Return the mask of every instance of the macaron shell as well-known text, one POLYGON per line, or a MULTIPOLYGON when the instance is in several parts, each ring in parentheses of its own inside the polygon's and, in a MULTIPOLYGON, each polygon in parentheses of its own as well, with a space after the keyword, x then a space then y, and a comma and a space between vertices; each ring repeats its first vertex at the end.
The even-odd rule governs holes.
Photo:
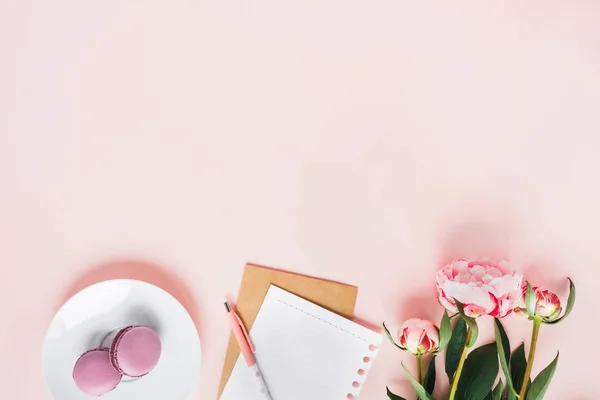
POLYGON ((120 330, 115 336, 110 347, 109 352, 110 359, 111 363, 116 370, 123 374, 123 372, 118 364, 116 355, 117 351, 116 351, 121 339, 122 335, 132 329, 135 326, 130 326, 120 330))
POLYGON ((109 349, 105 348, 101 348, 88 351, 81 356, 75 364, 73 371, 73 378, 75 383, 80 390, 85 393, 92 396, 101 396, 115 389, 121 380, 122 376, 111 364, 109 356, 109 349))
POLYGON ((140 377, 145 375, 151 371, 157 364, 160 358, 161 352, 161 344, 160 339, 154 330, 148 327, 142 326, 132 326, 124 329, 116 336, 111 347, 111 361, 114 367, 120 372, 129 377, 140 377))

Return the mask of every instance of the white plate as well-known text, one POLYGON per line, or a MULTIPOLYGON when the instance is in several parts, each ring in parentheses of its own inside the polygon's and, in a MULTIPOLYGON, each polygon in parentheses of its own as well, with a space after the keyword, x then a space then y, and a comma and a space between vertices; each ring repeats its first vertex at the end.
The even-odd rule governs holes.
POLYGON ((131 381, 122 381, 115 390, 103 396, 101 400, 189 400, 200 371, 201 359, 200 340, 194 323, 185 309, 175 298, 165 291, 146 282, 122 279, 104 281, 85 288, 69 299, 56 314, 47 331, 42 352, 42 365, 46 386, 54 400, 89 400, 95 398, 81 392, 74 383, 72 377, 73 366, 83 352, 99 346, 107 335, 116 328, 128 325, 146 325, 156 330, 161 339, 162 353, 157 367, 143 378, 131 381))

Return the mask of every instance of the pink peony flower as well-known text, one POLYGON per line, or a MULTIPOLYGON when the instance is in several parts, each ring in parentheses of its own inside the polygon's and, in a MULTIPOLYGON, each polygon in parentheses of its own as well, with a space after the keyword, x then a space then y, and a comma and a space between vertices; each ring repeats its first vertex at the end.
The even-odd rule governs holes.
POLYGON ((488 315, 501 318, 507 315, 520 304, 522 293, 523 277, 521 273, 512 272, 506 262, 456 260, 441 269, 437 274, 437 281, 438 299, 441 305, 452 312, 458 312, 454 298, 462 303, 466 315, 472 317, 478 317, 482 315, 488 315))
MULTIPOLYGON (((543 320, 547 322, 555 320, 559 317, 562 311, 561 303, 559 297, 554 293, 547 289, 536 286, 531 286, 536 296, 535 315, 541 316, 543 320)), ((523 296, 520 307, 514 309, 515 312, 521 315, 527 315, 527 313, 524 299, 527 289, 526 284, 521 291, 523 296)))
POLYGON ((436 351, 439 346, 439 330, 437 326, 431 322, 427 320, 417 318, 413 318, 404 322, 400 328, 399 333, 399 343, 401 347, 416 355, 421 355, 427 353, 436 351))

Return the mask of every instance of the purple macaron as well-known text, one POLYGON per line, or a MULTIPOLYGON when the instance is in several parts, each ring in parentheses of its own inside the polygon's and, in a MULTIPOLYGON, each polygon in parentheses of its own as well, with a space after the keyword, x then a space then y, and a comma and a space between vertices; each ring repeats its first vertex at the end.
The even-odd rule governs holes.
POLYGON ((120 373, 126 376, 138 378, 144 376, 154 369, 158 362, 161 354, 161 342, 157 333, 152 329, 146 326, 128 326, 118 332, 114 339, 110 348, 110 361, 115 369, 120 373))
POLYGON ((76 361, 73 371, 73 378, 75 383, 80 390, 85 393, 92 396, 101 396, 115 389, 121 380, 122 376, 113 366, 110 359, 108 348, 98 348, 86 352, 76 361))

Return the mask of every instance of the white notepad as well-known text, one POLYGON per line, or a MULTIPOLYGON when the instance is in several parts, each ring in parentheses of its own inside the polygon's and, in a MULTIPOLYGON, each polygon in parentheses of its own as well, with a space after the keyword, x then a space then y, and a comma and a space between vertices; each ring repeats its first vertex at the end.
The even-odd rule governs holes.
MULTIPOLYGON (((380 347, 382 339, 381 335, 312 303, 272 285, 269 290, 250 332, 251 339, 256 349, 256 358, 273 400, 345 400, 357 397, 380 347)), ((260 398, 255 380, 245 363, 244 358, 240 355, 219 400, 259 400, 260 398)))

